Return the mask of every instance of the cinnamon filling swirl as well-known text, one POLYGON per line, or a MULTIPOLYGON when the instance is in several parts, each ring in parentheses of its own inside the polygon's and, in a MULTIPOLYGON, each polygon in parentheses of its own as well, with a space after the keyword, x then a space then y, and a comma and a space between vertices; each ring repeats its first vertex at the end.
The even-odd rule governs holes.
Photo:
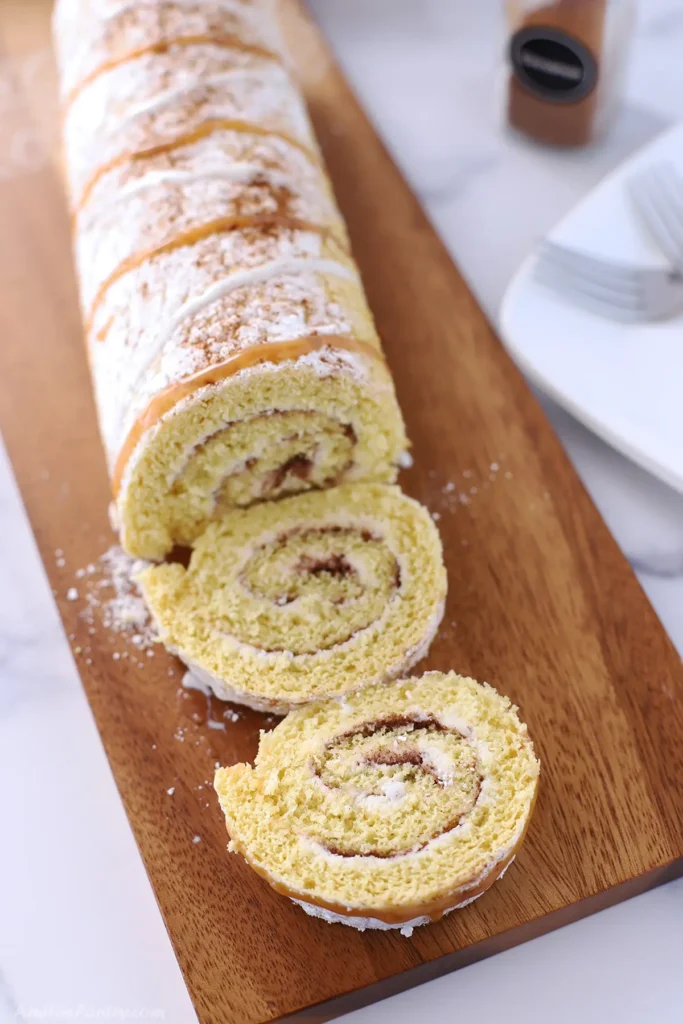
MULTIPOLYGON (((237 509, 209 524, 195 543, 189 565, 165 564, 150 568, 139 578, 149 607, 169 643, 195 672, 200 672, 218 696, 281 713, 324 696, 351 694, 364 683, 387 682, 425 655, 443 613, 446 579, 438 533, 428 512, 396 488, 379 484, 350 483, 237 509)), ((450 752, 439 747, 452 741, 436 716, 429 722, 412 708, 389 719, 382 708, 382 728, 398 741, 404 731, 406 742, 376 742, 378 713, 345 719, 333 734, 341 750, 358 747, 359 764, 369 775, 365 792, 381 791, 381 783, 403 783, 403 773, 443 794, 450 792, 450 752)), ((451 801, 437 823, 444 826, 461 812, 451 801)), ((307 472, 304 460, 297 460, 296 470, 307 472)), ((332 835, 329 844, 340 847, 332 835)))
POLYGON ((206 437, 188 451, 185 462, 177 468, 169 487, 167 506, 174 535, 182 542, 190 542, 199 525, 222 515, 231 508, 246 507, 263 500, 279 498, 297 492, 327 488, 341 482, 353 466, 357 438, 353 427, 324 414, 308 410, 274 410, 230 423, 206 437))
POLYGON ((395 715, 369 721, 328 741, 319 755, 310 761, 310 770, 337 805, 340 797, 345 799, 337 806, 340 813, 328 816, 319 826, 308 831, 308 836, 332 855, 343 857, 372 857, 391 859, 418 853, 439 837, 456 829, 474 808, 481 793, 483 774, 476 751, 467 737, 431 716, 395 715), (359 843, 348 826, 346 807, 351 807, 360 827, 356 832, 368 838, 359 843), (420 808, 429 806, 429 817, 420 822, 420 808))
POLYGON ((267 540, 249 552, 238 578, 245 599, 255 603, 259 615, 244 616, 236 628, 239 639, 270 653, 289 650, 295 655, 310 654, 333 648, 344 643, 377 621, 400 587, 400 571, 395 557, 383 539, 362 528, 329 525, 287 531, 267 540), (305 632, 292 629, 312 607, 317 610, 317 617, 305 632), (344 605, 344 615, 334 611, 344 605))

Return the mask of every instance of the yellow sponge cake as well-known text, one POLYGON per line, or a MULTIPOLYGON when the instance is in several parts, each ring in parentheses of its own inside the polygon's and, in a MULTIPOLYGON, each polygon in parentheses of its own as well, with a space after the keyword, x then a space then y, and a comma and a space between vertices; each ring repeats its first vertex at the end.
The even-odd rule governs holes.
POLYGON ((282 713, 311 700, 348 693, 363 685, 387 681, 403 673, 425 654, 443 614, 446 586, 440 538, 428 511, 391 485, 357 484, 297 496, 236 511, 208 527, 195 544, 188 569, 176 563, 150 567, 138 578, 162 638, 219 697, 282 713))
POLYGON ((315 703, 291 713, 272 732, 262 734, 255 766, 241 764, 216 770, 215 784, 230 836, 230 849, 239 854, 278 891, 299 903, 308 914, 360 928, 401 928, 405 934, 477 898, 504 872, 521 846, 535 800, 540 767, 526 729, 509 700, 487 685, 450 673, 433 673, 363 690, 345 699, 315 703))

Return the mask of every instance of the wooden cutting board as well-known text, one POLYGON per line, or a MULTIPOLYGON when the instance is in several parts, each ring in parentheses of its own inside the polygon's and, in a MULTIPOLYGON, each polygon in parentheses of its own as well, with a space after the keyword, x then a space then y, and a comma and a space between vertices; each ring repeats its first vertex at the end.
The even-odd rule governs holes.
POLYGON ((236 857, 227 855, 224 825, 207 783, 216 763, 252 757, 264 718, 247 712, 223 731, 207 728, 204 697, 180 689, 178 664, 161 652, 140 666, 112 658, 112 637, 83 623, 80 602, 65 599, 75 568, 94 560, 112 541, 106 518, 108 491, 84 357, 56 154, 54 74, 47 49, 49 5, 41 0, 3 0, 0 7, 0 316, 3 356, 0 384, 0 422, 68 635, 72 635, 84 685, 176 953, 202 1024, 255 1024, 288 1016, 317 1022, 484 957, 682 874, 683 678, 681 663, 629 568, 576 477, 547 422, 344 82, 318 32, 293 1, 284 8, 294 56, 385 345, 414 445, 415 468, 403 476, 404 487, 438 515, 451 584, 446 618, 424 667, 459 670, 490 681, 520 705, 544 764, 539 801, 525 847, 506 877, 476 904, 406 938, 390 933, 363 933, 313 920, 271 890, 236 857))

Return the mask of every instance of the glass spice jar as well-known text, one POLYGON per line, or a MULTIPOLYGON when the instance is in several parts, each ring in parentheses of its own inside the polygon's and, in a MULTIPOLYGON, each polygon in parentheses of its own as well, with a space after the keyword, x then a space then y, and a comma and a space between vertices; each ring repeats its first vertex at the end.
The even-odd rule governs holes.
POLYGON ((632 31, 635 8, 634 0, 507 0, 506 9, 508 27, 506 112, 508 124, 514 129, 540 142, 567 147, 579 147, 590 143, 601 136, 613 117, 621 94, 628 46, 632 31))

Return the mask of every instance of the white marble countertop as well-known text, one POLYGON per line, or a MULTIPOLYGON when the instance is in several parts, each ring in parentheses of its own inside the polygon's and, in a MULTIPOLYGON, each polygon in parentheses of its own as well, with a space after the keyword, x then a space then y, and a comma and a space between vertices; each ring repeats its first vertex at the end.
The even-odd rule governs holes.
MULTIPOLYGON (((0 449, 0 765, 3 834, 0 849, 0 1023, 26 1019, 162 1019, 175 1024, 189 1024, 196 1019, 110 773, 7 462, 0 449)), ((349 77, 492 320, 506 284, 527 249, 611 167, 683 112, 683 5, 680 0, 643 0, 623 113, 602 147, 570 155, 545 151, 504 137, 497 128, 495 87, 501 0, 343 0, 312 0, 349 77)), ((587 1024, 673 1024, 683 1019, 683 883, 679 881, 528 944, 347 1017, 349 1024, 412 1020, 425 1013, 437 1024, 470 1015, 481 1024, 505 1019, 510 1024, 567 1024, 580 1018, 587 1024)), ((606 447, 551 403, 544 404, 586 485, 632 565, 679 651, 683 651, 683 499, 606 447)))

